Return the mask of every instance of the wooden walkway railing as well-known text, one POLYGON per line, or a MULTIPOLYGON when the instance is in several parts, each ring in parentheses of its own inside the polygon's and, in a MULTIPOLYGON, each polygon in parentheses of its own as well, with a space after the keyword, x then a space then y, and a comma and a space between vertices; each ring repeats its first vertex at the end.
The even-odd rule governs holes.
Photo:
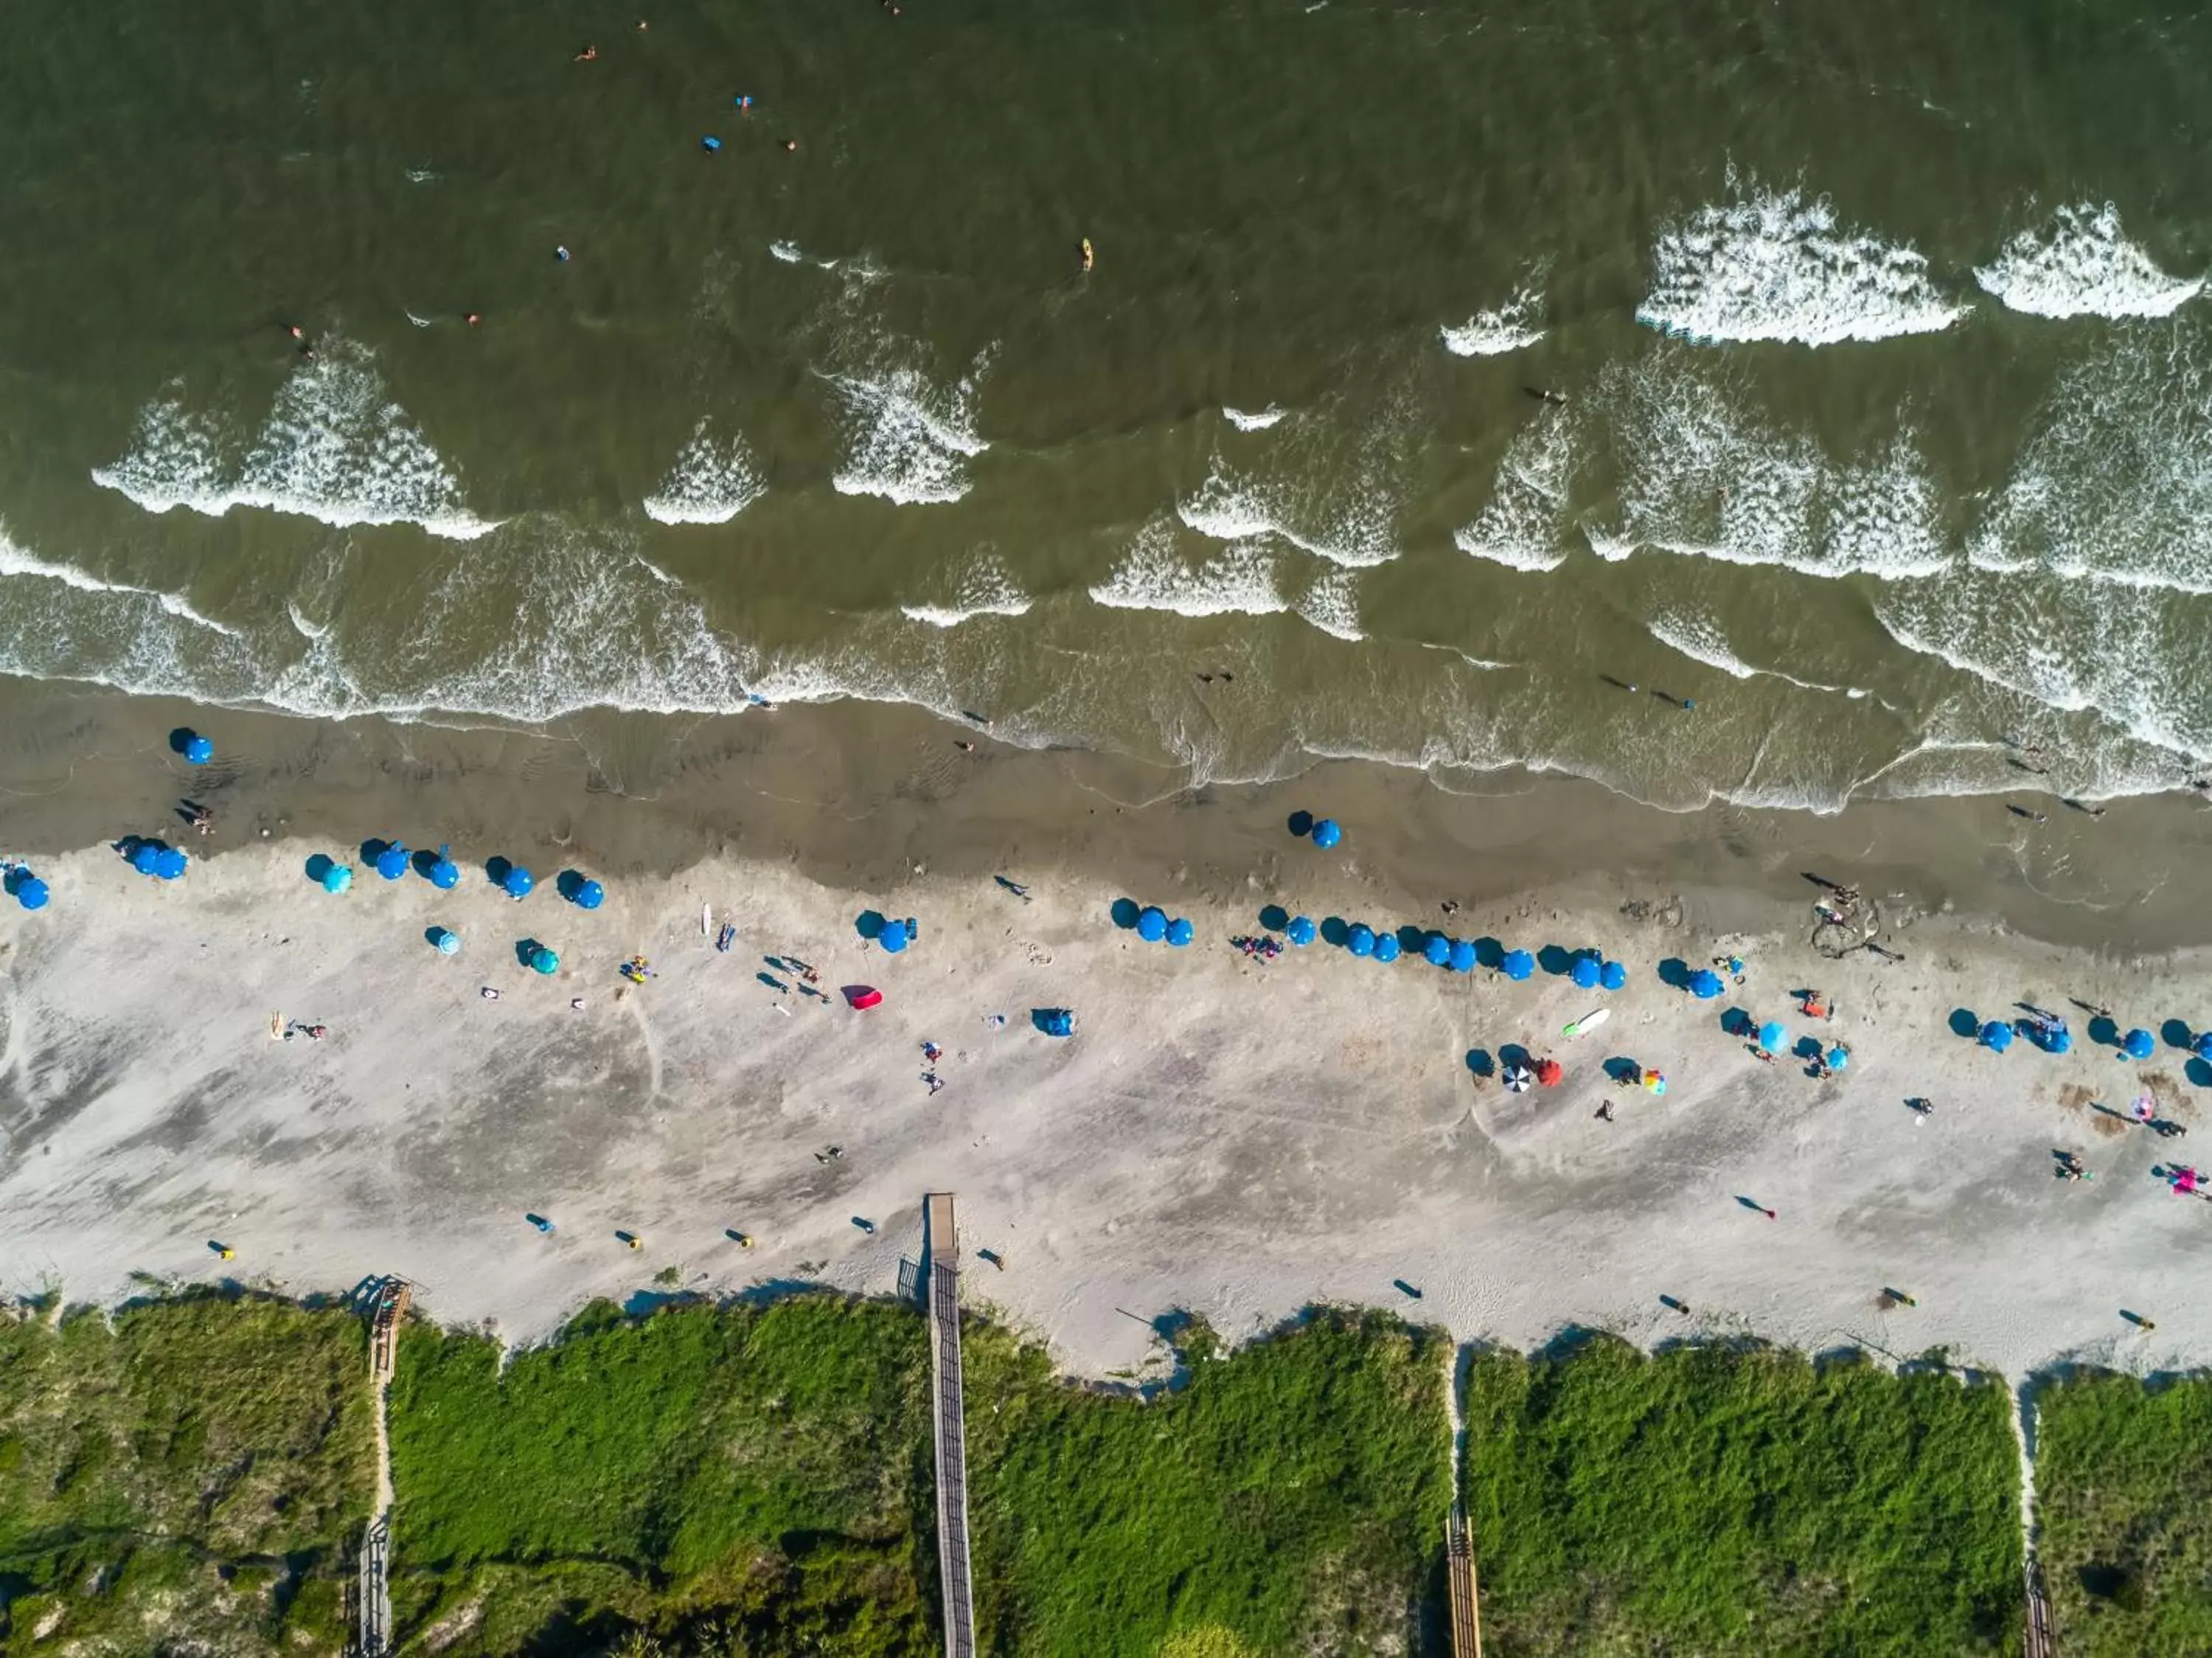
POLYGON ((2025 1658, 2056 1658, 2057 1649, 2040 1564, 2031 1559, 2027 1565, 2025 1658))
POLYGON ((1462 1509, 1455 1506, 1449 1522, 1447 1539, 1447 1569, 1453 1658, 1480 1658, 1480 1609, 1470 1529, 1462 1509))
POLYGON ((975 1644, 968 1525, 958 1290, 958 1246, 952 1194, 931 1192, 927 1198, 929 1284, 934 1376, 937 1506, 946 1658, 973 1658, 975 1644))

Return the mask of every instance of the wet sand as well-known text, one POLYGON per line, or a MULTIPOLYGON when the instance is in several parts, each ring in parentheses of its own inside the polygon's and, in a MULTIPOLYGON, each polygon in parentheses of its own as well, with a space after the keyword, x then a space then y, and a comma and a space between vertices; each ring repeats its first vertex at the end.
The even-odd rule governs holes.
POLYGON ((1350 761, 1279 784, 1180 791, 1174 776, 1086 753, 1017 752, 896 709, 807 708, 690 724, 611 715, 540 734, 285 720, 43 690, 12 698, 3 844, 52 884, 48 910, 0 915, 6 1009, 0 1216, 10 1288, 108 1301, 145 1282, 236 1277, 303 1294, 400 1271, 432 1315, 539 1338, 590 1296, 810 1280, 888 1294, 919 1246, 921 1193, 957 1190, 967 1246, 1002 1254, 968 1284, 1084 1374, 1139 1373, 1158 1356, 1150 1321, 1184 1308, 1242 1337, 1322 1298, 1393 1305, 1469 1337, 1528 1344, 1577 1322, 1645 1338, 1727 1332, 1911 1355, 1934 1344, 2014 1375, 2067 1356, 2142 1368, 2206 1362, 2212 1212, 2152 1173, 2191 1150, 2114 1116, 2141 1092, 2186 1126, 2204 1094, 2172 1045, 2138 1067, 2091 1043, 2078 998, 2154 1031, 2212 1008, 2203 946, 2206 816, 2192 800, 2125 801, 2099 819, 2021 794, 2040 824, 1987 800, 1870 802, 1830 819, 1734 810, 1667 815, 1570 780, 1500 774, 1472 795, 1350 761), (1618 995, 1358 960, 1324 945, 1257 966, 1226 947, 1272 901, 1295 911, 1615 955, 1632 971, 1618 995), (303 861, 384 835, 453 849, 468 875, 455 893, 362 873, 338 899, 307 881, 303 861), (1754 1059, 1720 1024, 1731 1008, 1850 1045, 1850 1069, 1826 1082, 1754 1059), (2027 1000, 2074 1019, 2074 1055, 1988 1054, 1950 1030, 1957 1009, 2002 1017, 2027 1000), (1900 961, 1821 953, 1807 873, 1857 885, 1900 961), (1568 1064, 1563 1087, 1514 1096, 1468 1066, 1516 1043, 1568 1064), (1746 985, 1703 1004, 1661 981, 1659 962, 1745 954, 1746 985), (203 857, 172 887, 133 875, 105 842, 162 833, 203 857), (1190 950, 1143 944, 1108 919, 1124 895, 1194 920, 1190 950), (863 908, 921 920, 921 943, 893 960, 854 930, 863 908), (530 864, 545 885, 518 905, 481 874, 495 853, 530 864), (1285 830, 1298 808, 1337 816, 1348 835, 1326 855, 1285 830), (608 882, 607 906, 586 915, 550 888, 563 866, 608 882), (216 765, 187 769, 167 737, 188 723, 216 740, 216 765), (1664 1099, 1607 1082, 1608 1059, 1664 1070, 1664 1099), (1835 1020, 1808 1024, 1789 993, 1814 985, 1837 998, 1835 1020), (270 1014, 326 1023, 326 1040, 271 1040, 270 1014), (541 979, 517 960, 525 938, 555 945, 562 971, 541 979), (1033 1008, 1074 1008, 1073 1041, 1031 1030, 1033 1008), (824 1003, 763 959, 791 954, 817 967, 824 1003), (217 813, 204 841, 169 815, 187 794, 217 813), (738 930, 727 955, 701 932, 702 905, 738 930), (2096 1179, 2054 1179, 2053 1150, 2077 1151, 2096 1179), (882 987, 881 1009, 835 1006, 840 985, 882 987), (1561 1027, 1602 1003, 1609 1023, 1577 1042, 1561 1027), (468 939, 451 960, 424 942, 434 923, 468 939), (641 987, 615 972, 637 950, 657 969, 641 987))

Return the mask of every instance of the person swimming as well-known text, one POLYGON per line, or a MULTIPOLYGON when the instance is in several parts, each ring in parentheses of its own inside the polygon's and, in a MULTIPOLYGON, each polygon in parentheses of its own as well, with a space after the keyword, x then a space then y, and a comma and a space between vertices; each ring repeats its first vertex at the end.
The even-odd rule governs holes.
POLYGON ((1095 261, 1095 251, 1090 238, 1081 238, 1080 247, 1080 269, 1083 274, 1090 274, 1093 271, 1095 261))

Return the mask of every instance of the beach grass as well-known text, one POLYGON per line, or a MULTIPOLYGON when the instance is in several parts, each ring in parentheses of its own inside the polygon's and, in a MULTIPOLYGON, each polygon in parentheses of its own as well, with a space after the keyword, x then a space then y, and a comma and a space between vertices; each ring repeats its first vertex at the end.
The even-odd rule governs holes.
POLYGON ((9 1654, 82 1640, 122 1650, 334 1651, 343 1643, 343 1584, 352 1569, 351 1546, 373 1500, 374 1474, 364 1324, 347 1311, 312 1311, 283 1301, 210 1294, 152 1301, 107 1317, 33 1307, 0 1322, 0 1633, 9 1654))
POLYGON ((1295 1330, 1227 1356, 1204 1326, 1188 1326, 1177 1339, 1188 1382, 1149 1401, 1073 1386, 1056 1379, 1043 1353, 991 1326, 972 1325, 965 1343, 972 1549, 981 1643, 993 1654, 1112 1655, 1386 1653, 1419 1649, 1420 1612, 1449 1509, 1449 1343, 1441 1332, 1410 1328, 1391 1315, 1325 1312, 1295 1330))
POLYGON ((1559 1357, 1484 1353, 1473 1364, 1467 1386, 1464 1487, 1480 1574, 1486 1653, 1526 1655, 1653 1652, 1870 1655, 2017 1651, 2023 1618, 2017 1456, 2004 1390, 1929 1366, 1899 1375, 1861 1359, 1813 1363, 1801 1355, 1761 1347, 1685 1346, 1649 1356, 1613 1338, 1597 1338, 1559 1357))
POLYGON ((403 1334, 391 1405, 395 1484, 393 1613, 402 1639, 442 1625, 453 1654, 585 1649, 638 1630, 700 1643, 718 1625, 756 1654, 815 1653, 855 1658, 928 1652, 934 1626, 919 1591, 930 1562, 927 1326, 912 1310, 823 1295, 798 1296, 758 1310, 678 1304, 634 1319, 604 1303, 587 1310, 552 1344, 507 1355, 489 1338, 413 1326, 403 1334))
POLYGON ((2149 1386, 2136 1377, 2095 1373, 2076 1375, 2041 1391, 2034 1410, 2038 1546, 2059 1648, 2069 1655, 2126 1655, 2204 1650, 2212 1621, 2212 1381, 2193 1377, 2149 1386))

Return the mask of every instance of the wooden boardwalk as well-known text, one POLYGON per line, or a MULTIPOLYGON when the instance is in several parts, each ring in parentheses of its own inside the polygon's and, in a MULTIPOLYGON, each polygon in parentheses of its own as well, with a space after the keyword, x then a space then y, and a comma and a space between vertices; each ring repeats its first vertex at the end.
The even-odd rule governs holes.
POLYGON ((2031 1558, 2027 1568, 2025 1658, 2056 1658, 2057 1649, 2040 1565, 2031 1558))
POLYGON ((392 1648, 392 1615, 388 1584, 392 1498, 386 1395, 395 1368, 397 1337, 411 1301, 411 1287, 404 1280, 389 1276, 375 1283, 368 1305, 371 1318, 371 1387, 375 1414, 374 1440, 377 1465, 375 1511, 363 1538, 355 1592, 356 1633, 349 1651, 356 1658, 383 1658, 392 1648))
POLYGON ((946 1658, 973 1658, 975 1646, 968 1524, 958 1290, 959 1253, 952 1193, 938 1192, 927 1195, 928 1278, 934 1374, 937 1503, 946 1658))
POLYGON ((1447 1569, 1453 1658, 1480 1658, 1480 1610, 1471 1533, 1463 1510, 1455 1506, 1447 1526, 1447 1569))

